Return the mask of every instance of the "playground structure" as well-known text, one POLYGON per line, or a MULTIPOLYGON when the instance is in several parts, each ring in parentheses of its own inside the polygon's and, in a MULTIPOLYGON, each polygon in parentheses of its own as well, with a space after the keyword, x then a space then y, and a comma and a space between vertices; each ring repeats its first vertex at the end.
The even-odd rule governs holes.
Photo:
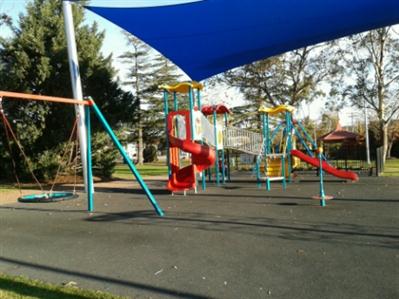
POLYGON ((263 143, 261 152, 257 159, 257 164, 258 178, 262 165, 266 176, 266 186, 269 191, 270 187, 270 181, 277 180, 283 181, 283 186, 287 177, 290 181, 292 170, 300 165, 300 160, 313 166, 319 168, 320 162, 317 153, 320 153, 322 157, 322 170, 334 176, 348 180, 357 181, 358 177, 356 173, 337 169, 329 164, 316 143, 312 138, 300 121, 293 119, 294 107, 287 105, 282 105, 272 108, 260 107, 259 112, 261 113, 263 138, 263 143), (282 119, 272 131, 269 129, 269 121, 271 116, 278 116, 282 119), (298 144, 302 146, 306 153, 296 149, 298 144), (275 142, 280 131, 282 133, 280 141, 275 142), (264 161, 263 165, 260 164, 264 161))
MULTIPOLYGON (((303 161, 317 168, 320 167, 319 150, 316 141, 314 141, 300 122, 293 119, 294 107, 286 105, 282 105, 271 108, 261 107, 259 111, 261 118, 261 132, 255 132, 228 125, 227 115, 231 111, 224 105, 201 105, 201 91, 204 87, 196 82, 185 82, 172 86, 164 85, 159 87, 164 91, 164 103, 165 123, 167 135, 168 189, 173 192, 193 190, 198 191, 198 182, 201 181, 202 190, 206 190, 206 170, 210 179, 213 165, 216 185, 226 182, 226 167, 228 176, 230 177, 229 157, 225 159, 225 150, 233 150, 249 154, 254 156, 256 177, 258 187, 264 182, 268 191, 271 187, 271 182, 278 181, 282 182, 283 189, 287 188, 286 184, 292 180, 292 172, 303 161), (188 94, 188 109, 179 109, 179 94, 188 94), (180 157, 182 151, 191 154, 189 165, 183 165, 180 157), (276 118, 278 122, 272 129, 270 125, 270 117, 276 118), (169 111, 170 95, 173 95, 173 111, 169 111), (296 149, 298 143, 306 153, 296 149), (223 115, 223 119, 218 119, 217 115, 223 115), (207 119, 211 116, 212 120, 207 119)), ((330 165, 321 152, 323 160, 321 164, 323 171, 343 179, 357 181, 358 177, 356 173, 349 171, 339 170, 330 165)))
MULTIPOLYGON (((91 98, 87 100, 79 100, 66 98, 56 97, 10 92, 0 91, 0 104, 5 100, 14 100, 37 101, 50 102, 62 104, 66 104, 84 107, 85 127, 86 134, 87 152, 80 154, 85 155, 86 159, 81 158, 82 162, 85 160, 87 164, 86 167, 88 171, 87 200, 88 204, 87 208, 89 212, 94 211, 94 191, 92 173, 91 146, 91 127, 90 116, 91 108, 119 151, 122 156, 128 164, 129 168, 139 183, 141 187, 145 192, 147 197, 158 215, 163 216, 164 214, 153 195, 125 151, 99 108, 91 98)), ((75 192, 53 192, 52 189, 46 193, 41 186, 41 193, 24 196, 21 200, 26 202, 58 200, 68 197, 75 196, 75 192)), ((0 112, 7 135, 10 134, 24 156, 23 149, 12 129, 2 105, 0 105, 0 112)), ((37 179, 34 180, 40 185, 37 179)))
POLYGON ((262 136, 258 133, 234 127, 228 126, 228 119, 229 109, 224 105, 210 105, 202 106, 201 95, 202 85, 196 82, 184 82, 173 86, 165 85, 160 86, 164 93, 164 102, 165 124, 167 135, 168 190, 175 192, 179 191, 198 190, 198 182, 201 181, 202 190, 206 189, 206 169, 210 180, 212 173, 211 167, 214 166, 215 181, 217 185, 226 182, 226 178, 230 179, 229 154, 228 150, 235 150, 257 156, 262 145, 262 136), (179 109, 179 96, 188 94, 189 109, 179 109), (190 164, 183 166, 180 156, 181 151, 191 153, 190 164), (169 103, 171 96, 173 100, 173 111, 169 112, 169 103), (218 115, 222 115, 223 117, 218 119, 218 115), (212 117, 211 121, 206 117, 212 117))
POLYGON ((204 170, 213 165, 216 159, 214 149, 209 146, 215 144, 215 133, 205 119, 199 109, 201 108, 201 97, 200 92, 203 86, 196 82, 186 82, 172 86, 164 85, 160 87, 164 92, 164 108, 165 118, 167 155, 168 173, 168 181, 167 188, 173 192, 194 189, 197 191, 198 181, 198 176, 201 176, 202 188, 206 189, 205 176, 204 170), (179 109, 179 102, 178 95, 188 94, 189 109, 179 109), (191 154, 189 165, 183 166, 181 162, 180 155, 181 151, 187 152, 191 154), (169 112, 169 95, 173 93, 173 111, 169 112), (201 129, 208 124, 208 130, 201 129), (196 93, 197 102, 193 93, 196 93))

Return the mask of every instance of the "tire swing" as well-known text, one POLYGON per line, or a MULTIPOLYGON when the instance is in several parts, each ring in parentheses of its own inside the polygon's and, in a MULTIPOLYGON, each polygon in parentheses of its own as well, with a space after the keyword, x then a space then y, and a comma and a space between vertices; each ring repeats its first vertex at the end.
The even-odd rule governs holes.
POLYGON ((17 202, 28 203, 45 203, 56 202, 75 199, 79 197, 76 192, 77 176, 77 170, 78 150, 79 148, 77 140, 77 125, 78 119, 75 120, 72 131, 65 149, 61 157, 61 161, 65 161, 69 152, 69 158, 66 167, 74 160, 74 184, 73 191, 53 191, 62 168, 62 163, 59 164, 55 177, 51 186, 50 190, 46 191, 34 173, 31 163, 11 126, 9 121, 6 116, 2 106, 2 100, 0 96, 0 114, 5 131, 5 134, 13 168, 14 176, 17 183, 20 195, 17 202), (12 148, 11 139, 15 143, 32 177, 36 184, 41 190, 41 194, 34 194, 22 195, 22 188, 20 180, 17 174, 17 169, 15 160, 12 153, 12 148), (75 153, 75 157, 73 157, 74 151, 75 153))

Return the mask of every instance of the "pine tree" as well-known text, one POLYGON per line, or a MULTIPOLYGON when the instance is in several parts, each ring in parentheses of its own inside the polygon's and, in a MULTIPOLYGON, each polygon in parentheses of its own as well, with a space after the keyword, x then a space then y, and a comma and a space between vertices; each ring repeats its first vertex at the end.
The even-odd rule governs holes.
POLYGON ((156 53, 144 43, 132 35, 126 34, 128 45, 132 48, 120 57, 124 62, 130 65, 128 77, 124 84, 132 87, 137 102, 140 108, 133 123, 135 129, 138 142, 138 164, 144 163, 143 156, 144 144, 151 144, 157 141, 162 142, 164 134, 163 98, 158 86, 164 84, 172 84, 176 83, 179 77, 176 66, 162 56, 156 53))
MULTIPOLYGON (((27 10, 25 15, 20 16, 18 26, 10 26, 13 30, 13 36, 1 40, 0 51, 0 89, 5 90, 66 97, 72 97, 69 69, 62 8, 62 2, 57 0, 34 0, 27 5, 27 10)), ((135 105, 134 99, 130 93, 123 91, 113 79, 115 73, 111 66, 111 57, 104 57, 100 51, 104 37, 104 32, 99 32, 96 24, 84 25, 84 11, 82 7, 74 4, 73 9, 81 75, 84 95, 92 96, 112 125, 129 118, 134 113, 135 105)), ((73 106, 46 103, 30 102, 4 101, 4 105, 8 116, 14 120, 18 135, 29 155, 36 156, 46 150, 54 148, 68 138, 75 117, 73 106)), ((94 129, 98 129, 98 124, 94 123, 94 129)))

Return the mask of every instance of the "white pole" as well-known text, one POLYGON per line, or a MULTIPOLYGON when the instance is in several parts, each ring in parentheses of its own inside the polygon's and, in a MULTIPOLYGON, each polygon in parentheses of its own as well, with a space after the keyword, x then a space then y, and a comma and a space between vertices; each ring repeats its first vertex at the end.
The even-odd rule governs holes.
MULTIPOLYGON (((75 35, 71 2, 69 1, 63 1, 63 11, 64 17, 65 31, 67 43, 69 62, 71 80, 73 93, 73 97, 79 100, 83 100, 83 96, 81 80, 80 76, 78 59, 75 35)), ((81 158, 83 170, 84 182, 85 188, 85 192, 87 192, 88 181, 87 158, 87 137, 85 125, 85 118, 84 109, 83 105, 75 105, 75 112, 79 119, 78 126, 79 139, 81 154, 81 158)))
POLYGON ((368 119, 368 115, 367 104, 365 100, 364 101, 364 105, 365 123, 365 130, 366 146, 366 150, 367 162, 369 166, 371 164, 370 157, 370 153, 369 136, 369 130, 368 119))

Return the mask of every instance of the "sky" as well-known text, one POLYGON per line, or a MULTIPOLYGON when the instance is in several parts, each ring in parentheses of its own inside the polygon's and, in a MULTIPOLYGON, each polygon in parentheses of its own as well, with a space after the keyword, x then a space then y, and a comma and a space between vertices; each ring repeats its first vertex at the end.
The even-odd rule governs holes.
MULTIPOLYGON (((118 72, 118 76, 122 81, 126 77, 127 69, 125 65, 117 58, 126 51, 128 50, 126 39, 121 29, 117 26, 90 11, 86 10, 86 22, 89 23, 97 22, 100 30, 105 30, 105 39, 102 50, 105 56, 112 54, 114 59, 112 64, 118 72)), ((244 101, 241 95, 234 89, 223 86, 219 86, 208 90, 205 85, 203 96, 203 101, 213 104, 222 102, 230 107, 235 106, 242 105, 244 101)), ((19 14, 24 13, 26 5, 31 0, 0 0, 0 13, 5 13, 9 15, 16 21, 19 14)), ((106 0, 91 0, 91 5, 101 6, 108 5, 111 1, 113 6, 126 6, 127 3, 137 6, 149 6, 156 5, 161 1, 153 0, 116 0, 112 1, 106 0)), ((299 109, 296 117, 301 118, 309 116, 313 119, 318 119, 324 106, 323 100, 316 100, 309 106, 304 106, 299 109)), ((339 114, 342 126, 351 125, 353 119, 358 117, 351 117, 352 108, 344 108, 339 114)), ((162 0, 162 4, 172 4, 199 1, 201 0, 162 0)), ((0 36, 6 36, 10 34, 3 25, 0 32, 0 36)), ((188 80, 188 77, 183 75, 182 80, 188 80)))

